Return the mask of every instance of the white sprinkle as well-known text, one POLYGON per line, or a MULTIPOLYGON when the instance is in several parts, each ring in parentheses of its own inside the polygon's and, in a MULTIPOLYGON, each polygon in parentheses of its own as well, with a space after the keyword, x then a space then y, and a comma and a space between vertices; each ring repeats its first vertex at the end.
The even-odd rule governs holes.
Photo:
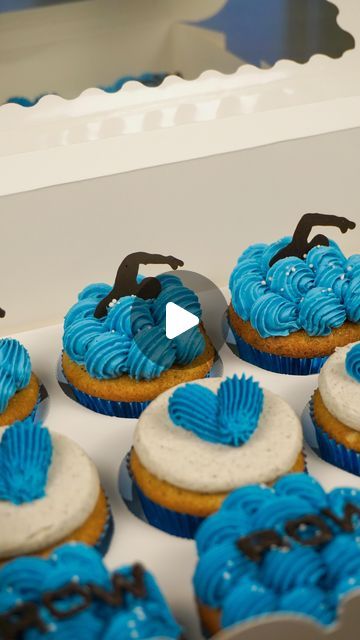
POLYGON ((328 292, 332 292, 332 288, 330 286, 328 289, 328 292))
POLYGON ((116 303, 117 301, 116 297, 115 299, 114 297, 112 300, 113 303, 116 303))
POLYGON ((71 581, 75 583, 79 583, 80 581, 80 579, 78 575, 74 575, 71 580, 71 581))
POLYGON ((272 278, 274 277, 270 276, 268 277, 269 281, 272 281, 274 279, 272 278))
POLYGON ((285 292, 283 291, 286 289, 282 288, 280 290, 281 292, 285 292))
POLYGON ((356 582, 355 578, 349 578, 348 582, 349 586, 350 584, 351 586, 356 584, 356 582))
POLYGON ((303 256, 304 260, 306 258, 308 254, 306 253, 304 253, 303 256))
POLYGON ((231 574, 228 572, 224 572, 223 574, 223 578, 226 580, 230 580, 231 578, 231 574))
POLYGON ((344 280, 345 278, 345 274, 341 274, 340 276, 340 280, 344 280))
POLYGON ((291 269, 292 272, 296 272, 296 268, 294 265, 291 269))
POLYGON ((53 623, 52 623, 48 625, 48 631, 51 633, 55 632, 56 630, 57 632, 57 626, 53 623))
POLYGON ((266 286, 266 282, 267 281, 263 280, 261 281, 261 285, 266 286))
POLYGON ((312 269, 315 267, 313 266, 315 265, 311 264, 308 266, 312 269))
POLYGON ((349 265, 347 268, 347 271, 351 271, 352 269, 351 265, 350 267, 349 265))
POLYGON ((23 604, 23 600, 19 598, 15 601, 16 606, 21 606, 23 604))
POLYGON ((134 612, 137 616, 139 620, 145 620, 146 618, 146 616, 143 608, 139 606, 134 608, 134 612))
POLYGON ((286 273, 287 278, 290 274, 290 272, 286 272, 286 273))

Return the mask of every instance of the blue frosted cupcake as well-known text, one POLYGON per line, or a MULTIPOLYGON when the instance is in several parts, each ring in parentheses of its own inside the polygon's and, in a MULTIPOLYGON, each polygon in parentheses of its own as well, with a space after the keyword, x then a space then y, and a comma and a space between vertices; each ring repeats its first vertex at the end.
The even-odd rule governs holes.
POLYGON ((110 572, 103 563, 99 553, 83 544, 71 544, 58 547, 48 560, 31 557, 14 560, 0 570, 0 634, 2 638, 21 638, 25 640, 37 640, 51 638, 101 640, 154 640, 159 637, 168 640, 180 640, 181 628, 176 622, 152 575, 139 564, 125 566, 110 572))
POLYGON ((40 384, 38 379, 32 371, 31 361, 29 354, 23 345, 15 339, 6 338, 0 340, 0 428, 11 424, 18 420, 23 420, 31 415, 35 413, 40 397, 40 384))
POLYGON ((336 243, 321 235, 316 236, 309 244, 307 239, 314 225, 325 225, 338 226, 343 232, 356 226, 344 218, 307 213, 300 221, 293 237, 287 237, 269 245, 259 244, 249 247, 240 257, 230 277, 231 304, 229 310, 229 320, 241 358, 265 369, 281 373, 304 375, 317 373, 335 348, 360 340, 360 256, 356 255, 346 258, 336 243))
POLYGON ((60 434, 51 432, 40 423, 29 418, 25 421, 17 422, 3 430, 0 447, 0 564, 16 557, 29 554, 48 555, 54 547, 68 541, 79 541, 92 545, 102 553, 106 553, 110 543, 113 526, 109 504, 100 483, 99 475, 94 464, 85 453, 75 442, 60 434))
POLYGON ((89 285, 79 294, 78 301, 65 316, 62 365, 64 374, 78 402, 93 410, 107 415, 136 418, 148 404, 163 391, 181 382, 208 376, 214 360, 214 350, 200 324, 173 339, 166 338, 166 305, 172 302, 201 319, 201 308, 197 295, 183 285, 180 279, 171 275, 161 275, 156 278, 142 278, 138 276, 139 263, 170 263, 175 269, 182 263, 174 258, 147 254, 131 254, 120 265, 114 287, 106 284, 89 285))
POLYGON ((310 407, 319 454, 326 461, 354 474, 360 476, 360 341, 354 345, 336 349, 335 353, 330 357, 320 372, 318 386, 311 403, 310 407))
POLYGON ((300 421, 290 406, 280 397, 262 388, 251 378, 212 378, 179 386, 164 393, 152 402, 140 417, 134 435, 134 443, 129 462, 129 470, 147 521, 154 526, 174 535, 191 539, 204 518, 217 511, 228 494, 234 489, 252 482, 271 483, 284 474, 304 470, 303 441, 300 421))
POLYGON ((282 478, 271 488, 260 485, 252 485, 233 492, 225 501, 220 511, 202 524, 195 536, 199 558, 194 578, 194 585, 200 617, 205 631, 211 635, 222 629, 273 614, 292 614, 309 618, 321 625, 329 625, 335 621, 339 604, 348 593, 360 587, 360 491, 353 489, 336 489, 327 494, 314 478, 303 474, 294 474, 282 478))

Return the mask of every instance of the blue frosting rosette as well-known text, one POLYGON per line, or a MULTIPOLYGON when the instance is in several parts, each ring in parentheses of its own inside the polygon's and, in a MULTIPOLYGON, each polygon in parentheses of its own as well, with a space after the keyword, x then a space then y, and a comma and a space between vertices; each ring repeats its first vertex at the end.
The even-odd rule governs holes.
POLYGON ((306 616, 325 626, 334 622, 340 602, 348 593, 360 587, 360 492, 355 489, 335 489, 327 494, 314 478, 304 474, 293 474, 278 480, 272 488, 261 485, 251 485, 234 491, 224 502, 219 512, 206 520, 195 535, 199 558, 193 582, 205 626, 208 618, 203 610, 215 612, 216 628, 205 628, 212 633, 224 628, 264 616, 283 613, 306 616))

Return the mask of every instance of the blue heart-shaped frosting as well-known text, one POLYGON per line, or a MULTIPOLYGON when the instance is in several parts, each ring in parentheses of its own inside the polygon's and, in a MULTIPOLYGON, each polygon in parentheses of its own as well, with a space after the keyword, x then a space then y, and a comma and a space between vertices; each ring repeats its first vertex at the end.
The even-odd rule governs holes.
POLYGON ((248 378, 243 374, 241 378, 236 375, 222 382, 216 394, 206 387, 198 384, 191 383, 177 389, 170 398, 168 409, 170 418, 174 424, 190 431, 202 439, 210 442, 233 446, 240 446, 247 442, 256 429, 263 407, 264 394, 258 383, 254 381, 252 377, 248 378))
POLYGON ((44 497, 49 467, 52 459, 52 444, 49 432, 41 423, 33 423, 33 419, 29 418, 22 422, 17 422, 6 429, 0 443, 0 500, 8 501, 18 505, 44 497))

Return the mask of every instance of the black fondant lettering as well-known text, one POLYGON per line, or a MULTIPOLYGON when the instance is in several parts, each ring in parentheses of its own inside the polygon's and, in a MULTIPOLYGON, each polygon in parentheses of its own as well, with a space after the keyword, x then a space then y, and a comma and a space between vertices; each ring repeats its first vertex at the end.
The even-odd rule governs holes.
POLYGON ((291 538, 301 545, 313 547, 330 542, 335 537, 329 525, 325 520, 325 516, 334 522, 344 531, 350 533, 354 532, 356 528, 354 524, 353 518, 356 514, 360 519, 360 507, 351 503, 347 503, 344 507, 344 516, 340 517, 329 509, 322 509, 322 515, 309 514, 286 522, 284 528, 288 538, 280 536, 275 530, 270 529, 262 530, 241 538, 236 543, 238 548, 254 562, 260 562, 264 553, 269 550, 275 547, 280 548, 291 548, 288 539, 291 538), (313 528, 310 536, 306 534, 309 527, 313 528), (303 533, 301 530, 302 526, 304 529, 303 533))
POLYGON ((287 542, 275 531, 270 529, 261 531, 255 533, 241 538, 237 541, 237 545, 240 550, 252 560, 255 562, 260 562, 264 553, 269 550, 275 547, 282 548, 288 548, 287 542))
POLYGON ((91 603, 91 595, 89 589, 85 586, 74 583, 70 583, 63 588, 45 593, 42 598, 43 603, 54 617, 60 620, 70 618, 76 614, 86 609, 91 603), (70 597, 74 597, 76 596, 80 597, 80 601, 67 609, 61 609, 55 604, 70 597))
POLYGON ((30 628, 34 628, 44 633, 47 631, 47 626, 42 620, 39 614, 37 605, 30 602, 25 602, 8 611, 6 614, 0 614, 0 636, 1 640, 16 640, 22 636, 22 632, 30 628))
POLYGON ((342 518, 337 516, 336 514, 329 509, 324 509, 322 512, 323 514, 337 524, 343 531, 348 532, 354 532, 355 528, 353 520, 353 515, 358 515, 360 519, 360 508, 352 503, 347 503, 344 508, 344 514, 342 518))
POLYGON ((291 537, 303 546, 315 546, 329 542, 333 537, 331 529, 321 517, 316 515, 310 515, 297 518, 286 523, 285 528, 287 535, 291 537), (315 530, 311 537, 303 537, 299 531, 302 527, 314 527, 315 530))
POLYGON ((112 581, 113 591, 109 591, 98 585, 92 584, 88 586, 92 595, 110 606, 120 606, 123 602, 125 593, 130 593, 137 598, 144 598, 146 595, 146 591, 144 577, 144 568, 139 564, 135 564, 132 569, 132 574, 133 580, 129 580, 123 575, 119 573, 115 573, 112 577, 112 581))
POLYGON ((122 297, 129 295, 135 295, 140 298, 144 299, 157 298, 161 290, 161 285, 159 280, 154 277, 144 278, 141 283, 136 282, 140 265, 155 264, 164 264, 168 265, 174 270, 184 265, 183 261, 172 256, 165 256, 158 254, 151 254, 144 252, 137 252, 129 255, 123 260, 118 269, 113 288, 110 292, 96 307, 94 314, 95 318, 100 318, 106 315, 109 304, 114 300, 118 300, 122 297))
POLYGON ((346 233, 349 229, 355 229, 356 223, 346 218, 333 215, 314 213, 306 213, 300 220, 294 232, 293 237, 290 243, 279 251, 270 261, 270 266, 272 266, 278 261, 284 258, 294 256, 303 259, 304 255, 308 253, 310 249, 318 245, 325 246, 329 246, 329 239, 325 236, 321 234, 316 235, 310 242, 308 238, 314 226, 330 226, 339 228, 342 233, 346 233))
MULTIPOLYGON (((62 588, 44 593, 42 597, 42 605, 47 608, 55 619, 61 620, 70 618, 89 607, 94 599, 98 599, 111 606, 117 607, 122 605, 125 593, 130 593, 136 598, 142 599, 146 597, 145 571, 140 563, 132 566, 132 578, 128 578, 120 573, 114 573, 112 577, 113 591, 108 591, 98 585, 92 584, 82 585, 72 582, 62 588), (59 603, 68 598, 76 599, 77 596, 79 600, 66 609, 59 608, 59 603)), ((22 636, 22 632, 32 628, 36 628, 45 633, 48 628, 40 616, 39 607, 36 603, 27 602, 18 605, 4 614, 0 614, 0 640, 19 640, 22 636)))

